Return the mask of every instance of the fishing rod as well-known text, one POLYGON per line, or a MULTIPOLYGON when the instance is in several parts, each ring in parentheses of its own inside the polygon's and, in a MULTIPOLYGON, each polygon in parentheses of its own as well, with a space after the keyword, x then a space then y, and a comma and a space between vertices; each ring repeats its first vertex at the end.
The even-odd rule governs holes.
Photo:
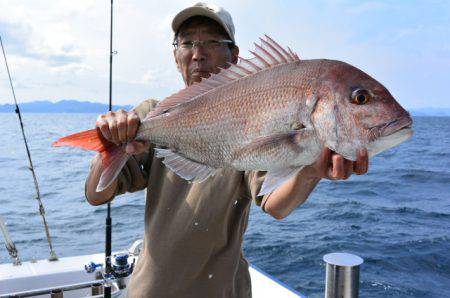
MULTIPOLYGON (((111 204, 109 201, 107 204, 107 216, 105 220, 106 227, 105 234, 105 275, 110 278, 111 275, 111 257, 112 235, 112 227, 111 208, 111 204)), ((113 0, 111 0, 110 11, 110 42, 109 65, 109 111, 112 111, 112 76, 113 50, 113 0)), ((110 283, 105 283, 104 290, 104 298, 111 298, 112 288, 110 283)))
POLYGON ((48 226, 45 216, 45 210, 41 200, 40 192, 38 183, 31 156, 24 130, 24 127, 19 107, 18 105, 14 88, 12 81, 10 72, 3 43, 1 36, 0 37, 0 42, 5 63, 10 84, 11 89, 15 104, 15 111, 18 116, 20 124, 22 134, 27 154, 29 162, 29 168, 32 174, 36 191, 36 198, 38 202, 39 206, 39 212, 42 217, 45 229, 47 240, 49 245, 50 251, 49 261, 54 261, 59 260, 53 248, 48 226))

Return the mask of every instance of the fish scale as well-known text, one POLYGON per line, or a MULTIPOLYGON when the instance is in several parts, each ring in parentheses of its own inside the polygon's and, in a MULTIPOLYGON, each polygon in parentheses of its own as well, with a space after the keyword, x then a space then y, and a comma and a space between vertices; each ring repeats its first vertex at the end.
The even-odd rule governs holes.
MULTIPOLYGON (((256 76, 249 78, 245 81, 235 81, 223 88, 200 96, 190 104, 186 104, 172 112, 168 111, 168 116, 161 118, 161 123, 154 123, 157 129, 150 122, 139 133, 137 139, 146 140, 152 138, 155 142, 167 144, 167 146, 175 146, 175 142, 184 145, 191 145, 188 141, 197 138, 201 138, 204 144, 206 140, 217 147, 207 156, 211 160, 201 159, 205 164, 217 159, 218 151, 229 150, 233 151, 248 143, 254 138, 282 131, 288 131, 291 126, 291 122, 298 121, 296 110, 300 109, 302 102, 293 97, 299 88, 294 86, 295 81, 285 79, 293 77, 284 69, 284 76, 276 76, 277 81, 273 80, 274 74, 269 73, 265 76, 256 76), (266 85, 267 77, 272 79, 271 85, 266 85), (249 89, 248 86, 256 86, 249 89), (224 145, 228 148, 220 147, 224 145)), ((178 152, 188 156, 193 156, 198 151, 198 147, 187 146, 183 148, 178 148, 178 152)), ((279 69, 275 68, 270 71, 276 71, 279 69)))
MULTIPOLYGON (((267 35, 253 51, 254 57, 250 59, 240 58, 240 62, 182 90, 161 101, 142 121, 135 139, 155 144, 156 156, 163 159, 163 163, 183 179, 201 182, 221 168, 230 168, 243 171, 249 170, 268 171, 259 195, 270 193, 299 172, 302 168, 315 162, 325 146, 354 161, 359 150, 367 149, 370 156, 397 145, 412 136, 411 117, 395 100, 386 88, 362 71, 344 62, 324 59, 301 60, 290 49, 286 50, 267 35)), ((104 190, 115 179, 129 157, 125 150, 107 141, 95 129, 63 138, 54 143, 55 146, 73 146, 101 152, 104 168, 96 191, 104 190)))

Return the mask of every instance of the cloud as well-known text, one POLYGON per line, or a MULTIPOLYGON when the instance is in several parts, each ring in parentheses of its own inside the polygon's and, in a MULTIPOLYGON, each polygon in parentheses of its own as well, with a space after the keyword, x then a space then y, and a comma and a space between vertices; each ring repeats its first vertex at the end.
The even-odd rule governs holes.
MULTIPOLYGON (((253 48, 252 43, 265 32, 284 45, 288 45, 299 53, 301 59, 324 58, 343 60, 359 67, 386 85, 397 97, 407 99, 407 103, 419 107, 424 97, 431 99, 428 105, 450 106, 450 102, 440 99, 450 78, 447 70, 450 66, 449 44, 450 36, 450 12, 444 2, 436 2, 432 5, 419 3, 344 0, 334 1, 269 1, 215 0, 217 4, 224 7, 232 14, 235 24, 238 43, 243 57, 249 57, 248 50, 253 48)), ((109 2, 94 0, 39 0, 1 0, 0 5, 0 31, 4 40, 18 95, 25 101, 40 98, 55 100, 63 98, 89 98, 104 102, 108 97, 109 49, 109 2)), ((165 1, 130 0, 114 2, 114 50, 118 51, 113 64, 113 97, 119 104, 136 104, 143 99, 151 97, 161 99, 184 87, 183 82, 174 62, 171 43, 173 34, 170 27, 171 20, 178 11, 195 2, 191 0, 165 1)), ((0 64, 0 103, 9 102, 10 93, 5 75, 0 64)))
POLYGON ((373 1, 369 2, 364 2, 359 4, 353 5, 345 10, 349 14, 357 15, 375 11, 376 10, 381 10, 386 8, 388 6, 384 3, 382 2, 378 2, 373 1))
POLYGON ((80 63, 82 59, 74 44, 68 43, 64 43, 59 46, 49 46, 47 41, 34 32, 34 29, 28 23, 10 22, 0 20, 0 29, 3 35, 2 39, 9 54, 25 58, 40 60, 46 63, 50 66, 60 66, 69 64, 80 63))

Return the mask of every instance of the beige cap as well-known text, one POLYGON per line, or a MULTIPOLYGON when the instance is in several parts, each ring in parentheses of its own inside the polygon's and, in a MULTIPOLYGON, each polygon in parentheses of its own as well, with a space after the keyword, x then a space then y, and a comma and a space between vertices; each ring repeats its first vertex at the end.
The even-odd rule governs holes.
POLYGON ((235 30, 232 18, 230 14, 224 9, 216 5, 199 2, 194 5, 183 10, 177 14, 174 18, 172 22, 172 28, 175 34, 178 31, 181 24, 189 18, 195 16, 204 16, 212 19, 219 23, 225 30, 228 34, 231 40, 235 43, 235 39, 234 36, 235 30))

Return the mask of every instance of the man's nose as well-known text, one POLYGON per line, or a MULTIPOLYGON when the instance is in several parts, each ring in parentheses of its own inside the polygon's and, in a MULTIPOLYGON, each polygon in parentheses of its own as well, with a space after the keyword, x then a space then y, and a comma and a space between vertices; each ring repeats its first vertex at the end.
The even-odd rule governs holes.
POLYGON ((195 62, 204 61, 206 58, 206 52, 203 46, 204 45, 195 45, 192 49, 192 60, 197 61, 195 62))

